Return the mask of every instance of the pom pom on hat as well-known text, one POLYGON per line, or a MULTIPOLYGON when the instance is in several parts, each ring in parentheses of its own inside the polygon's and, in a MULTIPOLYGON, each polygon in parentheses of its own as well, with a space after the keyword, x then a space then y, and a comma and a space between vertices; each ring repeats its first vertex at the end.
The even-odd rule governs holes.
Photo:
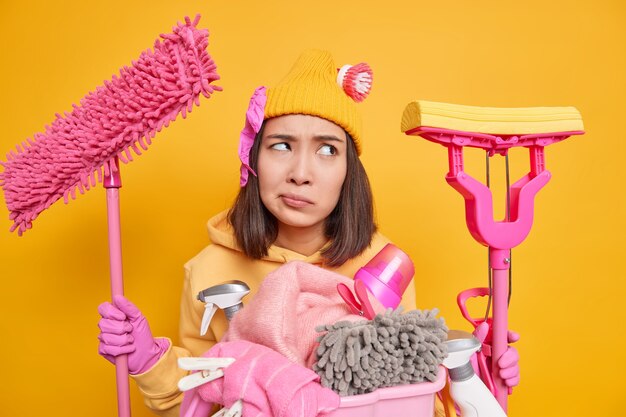
POLYGON ((343 89, 348 96, 358 103, 362 102, 370 93, 372 84, 372 71, 370 66, 365 63, 360 63, 356 65, 345 65, 338 71, 337 80, 338 85, 343 89))

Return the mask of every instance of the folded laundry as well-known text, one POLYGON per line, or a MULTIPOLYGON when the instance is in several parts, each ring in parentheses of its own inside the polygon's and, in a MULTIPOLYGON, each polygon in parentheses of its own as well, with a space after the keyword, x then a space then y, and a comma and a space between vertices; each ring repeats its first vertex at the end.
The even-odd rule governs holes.
MULTIPOLYGON (((295 363, 311 368, 316 359, 315 352, 317 345, 317 326, 344 320, 364 320, 361 316, 351 313, 350 308, 339 294, 336 287, 340 283, 352 288, 353 280, 341 275, 304 262, 294 261, 288 263, 267 275, 255 296, 232 319, 222 341, 245 340, 268 347, 282 354, 295 363)), ((369 297, 374 313, 383 312, 385 308, 373 297, 369 297)))

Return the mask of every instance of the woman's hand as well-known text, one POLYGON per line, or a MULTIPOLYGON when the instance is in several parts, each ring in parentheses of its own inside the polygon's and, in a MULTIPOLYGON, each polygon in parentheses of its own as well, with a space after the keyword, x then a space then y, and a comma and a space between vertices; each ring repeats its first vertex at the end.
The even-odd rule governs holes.
POLYGON ((113 298, 113 303, 107 302, 102 303, 98 308, 101 318, 98 324, 101 331, 98 337, 100 341, 98 350, 100 355, 107 359, 110 363, 115 363, 115 357, 128 353, 128 368, 131 375, 147 372, 158 360, 169 347, 169 340, 161 338, 155 339, 152 335, 146 318, 136 306, 124 297, 116 294, 113 298))
MULTIPOLYGON (((498 359, 499 374, 500 378, 504 380, 505 384, 509 389, 509 393, 511 392, 512 388, 518 385, 520 380, 519 355, 515 347, 509 346, 502 356, 498 359)), ((509 330, 508 335, 508 343, 515 343, 520 337, 518 333, 509 330)))
MULTIPOLYGON (((500 377, 508 388, 510 393, 512 392, 512 388, 518 385, 520 380, 519 355, 516 349, 512 346, 508 346, 507 350, 502 354, 498 361, 499 373, 500 377)), ((485 339, 489 331, 489 325, 485 322, 478 325, 473 333, 479 340, 482 343, 485 339)), ((520 339, 519 333, 508 330, 508 343, 514 343, 520 339)))

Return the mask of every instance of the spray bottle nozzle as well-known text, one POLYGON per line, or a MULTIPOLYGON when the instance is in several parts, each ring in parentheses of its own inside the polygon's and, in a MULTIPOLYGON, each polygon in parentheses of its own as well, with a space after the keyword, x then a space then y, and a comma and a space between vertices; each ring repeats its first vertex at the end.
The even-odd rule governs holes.
POLYGON ((228 320, 243 306, 241 301, 245 295, 249 293, 250 289, 245 282, 234 280, 213 286, 199 292, 196 298, 205 303, 205 311, 203 315, 201 327, 201 335, 205 335, 208 329, 211 320, 215 312, 218 308, 223 309, 228 320))

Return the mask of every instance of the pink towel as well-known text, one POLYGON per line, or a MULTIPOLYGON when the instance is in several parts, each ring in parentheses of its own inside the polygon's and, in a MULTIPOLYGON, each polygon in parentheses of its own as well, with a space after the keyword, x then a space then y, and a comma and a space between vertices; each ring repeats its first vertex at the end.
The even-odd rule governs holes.
POLYGON ((239 399, 243 400, 243 417, 271 416, 278 417, 312 417, 332 411, 340 405, 340 397, 333 391, 319 385, 319 376, 311 370, 292 362, 280 354, 264 346, 245 341, 220 342, 202 356, 211 357, 234 357, 236 361, 224 370, 224 376, 199 387, 196 392, 205 402, 221 404, 228 408, 239 399))
MULTIPOLYGON (((342 320, 354 321, 363 318, 350 312, 349 308, 337 292, 337 283, 345 283, 350 289, 354 286, 352 279, 304 262, 294 261, 288 263, 267 275, 254 298, 250 301, 233 317, 223 341, 245 340, 266 346, 280 353, 295 363, 311 368, 316 359, 315 353, 318 334, 315 329, 319 325, 332 324, 342 320)), ((373 297, 369 298, 376 313, 384 311, 384 307, 373 297)))

